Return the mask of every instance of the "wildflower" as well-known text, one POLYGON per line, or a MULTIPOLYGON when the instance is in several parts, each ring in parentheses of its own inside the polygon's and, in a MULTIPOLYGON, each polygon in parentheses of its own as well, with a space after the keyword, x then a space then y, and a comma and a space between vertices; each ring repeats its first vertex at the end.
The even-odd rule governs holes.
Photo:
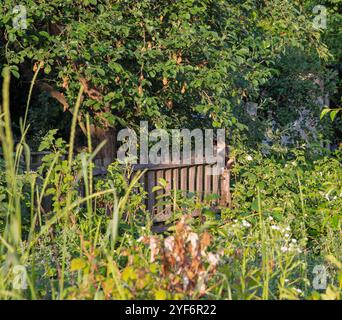
POLYGON ((144 241, 145 237, 143 236, 142 236, 138 238, 137 241, 139 243, 144 241))
POLYGON ((215 256, 214 254, 210 252, 208 255, 208 261, 212 267, 216 267, 219 262, 219 256, 216 254, 215 256))
POLYGON ((302 290, 298 288, 294 288, 296 292, 297 291, 299 294, 303 293, 303 291, 302 290))
POLYGON ((191 232, 188 236, 187 241, 190 242, 192 243, 190 244, 194 247, 192 248, 196 248, 198 244, 199 240, 197 233, 191 232))
POLYGON ((267 218, 271 221, 273 221, 274 220, 272 216, 270 216, 267 218))
POLYGON ((191 250, 192 256, 195 256, 197 252, 198 244, 199 246, 199 238, 197 234, 197 233, 192 232, 188 235, 187 242, 191 242, 191 250))
POLYGON ((187 290, 187 288, 190 282, 189 279, 185 274, 183 277, 183 289, 186 290, 187 290))
POLYGON ((284 246, 282 247, 281 248, 282 253, 283 252, 287 252, 288 251, 288 247, 284 246))
POLYGON ((247 155, 246 160, 251 161, 254 159, 249 155, 247 155))
POLYGON ((164 242, 164 245, 166 250, 171 252, 172 250, 173 252, 175 238, 172 236, 170 236, 166 238, 164 242))
POLYGON ((150 245, 151 255, 150 262, 152 263, 154 262, 156 257, 159 252, 158 243, 157 239, 153 237, 151 237, 150 240, 150 245))
POLYGON ((280 227, 276 225, 272 225, 271 228, 271 229, 276 230, 278 230, 279 232, 280 228, 280 227))
POLYGON ((245 220, 242 220, 242 225, 247 228, 251 227, 251 224, 245 220))
POLYGON ((287 232, 284 236, 287 238, 291 237, 290 236, 287 232))
POLYGON ((296 239, 292 239, 291 241, 294 245, 295 243, 296 245, 297 241, 296 239))
POLYGON ((202 295, 205 294, 206 290, 206 287, 204 283, 202 283, 200 287, 200 292, 202 295))

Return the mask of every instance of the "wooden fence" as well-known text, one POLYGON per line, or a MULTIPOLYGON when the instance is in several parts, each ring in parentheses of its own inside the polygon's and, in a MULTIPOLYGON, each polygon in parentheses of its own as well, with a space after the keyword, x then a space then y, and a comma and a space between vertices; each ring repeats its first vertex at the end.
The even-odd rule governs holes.
POLYGON ((211 172, 215 164, 198 164, 194 163, 188 164, 183 164, 137 165, 133 166, 133 171, 139 171, 146 170, 146 171, 140 182, 144 189, 148 193, 148 198, 146 204, 148 209, 151 213, 158 214, 161 207, 156 207, 157 200, 156 197, 161 193, 160 191, 152 192, 153 188, 158 185, 158 181, 161 177, 167 181, 166 193, 171 192, 171 190, 180 190, 187 193, 192 193, 196 196, 198 200, 204 200, 205 196, 213 194, 218 195, 217 205, 222 206, 231 206, 230 179, 230 168, 233 161, 228 161, 221 175, 212 175, 211 172))
MULTIPOLYGON (((227 160, 226 165, 221 175, 211 175, 210 173, 215 164, 197 164, 192 160, 191 164, 157 164, 133 165, 133 174, 139 171, 145 171, 145 173, 139 181, 147 194, 146 207, 151 214, 155 222, 162 222, 167 220, 172 213, 172 204, 162 205, 158 204, 158 200, 161 202, 159 196, 163 194, 168 195, 175 190, 179 190, 186 194, 192 193, 198 201, 203 200, 206 196, 215 194, 217 197, 215 207, 230 207, 232 203, 230 188, 230 170, 234 160, 227 160), (155 186, 157 186, 160 178, 163 178, 167 183, 166 190, 152 191, 155 186)), ((104 176, 107 172, 102 169, 94 171, 94 176, 104 176)))
MULTIPOLYGON (((191 164, 165 164, 155 165, 151 164, 141 165, 133 165, 133 172, 145 171, 145 174, 141 178, 140 182, 148 196, 146 202, 146 206, 151 213, 156 216, 162 213, 160 219, 163 220, 170 210, 167 206, 155 206, 158 202, 156 198, 160 195, 162 191, 158 191, 152 192, 153 188, 158 185, 158 181, 161 177, 167 181, 166 193, 172 190, 180 190, 186 193, 192 193, 196 196, 198 200, 203 200, 206 195, 216 194, 218 197, 216 205, 226 207, 231 205, 230 178, 230 171, 233 160, 227 160, 226 165, 221 175, 214 175, 208 174, 215 164, 198 164, 192 159, 191 164)), ((36 170, 40 166, 42 157, 48 152, 32 152, 30 162, 32 170, 36 170)), ((106 171, 104 168, 94 169, 94 176, 106 176, 106 171)), ((25 166, 24 161, 22 161, 22 166, 25 166)))

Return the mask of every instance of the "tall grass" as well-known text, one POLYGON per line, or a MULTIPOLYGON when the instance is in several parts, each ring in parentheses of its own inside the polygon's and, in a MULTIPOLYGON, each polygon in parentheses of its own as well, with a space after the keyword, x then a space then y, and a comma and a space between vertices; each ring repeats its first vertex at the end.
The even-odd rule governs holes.
MULTIPOLYGON (((93 182, 92 171, 94 167, 93 159, 107 141, 103 141, 93 152, 91 142, 89 116, 87 120, 89 157, 83 155, 81 171, 75 173, 73 168, 75 135, 78 115, 81 104, 84 88, 81 86, 73 114, 70 136, 68 158, 66 172, 76 178, 71 183, 70 190, 67 194, 65 206, 56 209, 49 218, 43 216, 42 210, 44 199, 47 195, 51 177, 54 173, 56 166, 61 155, 57 151, 41 182, 34 175, 30 182, 30 225, 27 235, 23 237, 22 228, 23 224, 22 219, 23 212, 21 200, 24 192, 20 186, 19 167, 22 156, 23 142, 28 129, 26 125, 29 106, 33 86, 40 68, 38 68, 32 81, 29 94, 24 120, 22 124, 22 136, 19 143, 15 146, 11 127, 10 106, 10 71, 8 68, 3 70, 4 78, 2 93, 3 100, 0 109, 0 139, 5 166, 5 172, 7 184, 7 198, 6 217, 4 229, 0 237, 0 254, 6 257, 0 269, 0 298, 22 298, 28 296, 19 289, 13 289, 13 267, 18 266, 28 266, 34 248, 52 229, 56 223, 62 224, 65 229, 72 223, 73 215, 86 204, 88 215, 88 234, 83 233, 81 237, 93 240, 93 217, 94 213, 93 204, 96 199, 108 195, 113 195, 114 208, 112 218, 108 228, 107 236, 108 248, 113 249, 117 238, 118 224, 124 210, 129 194, 124 195, 123 199, 117 200, 115 188, 96 192, 93 192, 93 182), (85 197, 78 196, 73 196, 72 190, 80 190, 78 183, 82 177, 85 188, 85 197)), ((62 262, 57 295, 53 292, 55 298, 63 299, 65 294, 64 290, 67 247, 67 232, 63 233, 62 262)), ((30 290, 30 299, 37 299, 37 293, 33 279, 36 279, 34 262, 27 269, 26 280, 30 290)), ((138 172, 132 181, 128 191, 130 193, 143 173, 138 172)), ((29 157, 30 151, 26 150, 26 170, 30 169, 29 157)), ((99 228, 97 228, 94 240, 94 246, 97 246, 99 228)), ((112 259, 108 250, 108 260, 112 259)), ((112 275, 117 275, 113 270, 112 275)))

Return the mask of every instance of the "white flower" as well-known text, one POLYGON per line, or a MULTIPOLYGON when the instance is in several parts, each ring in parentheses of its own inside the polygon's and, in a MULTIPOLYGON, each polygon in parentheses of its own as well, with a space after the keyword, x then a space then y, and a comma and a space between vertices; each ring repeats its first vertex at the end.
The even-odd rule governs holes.
POLYGON ((206 290, 206 287, 204 283, 202 283, 200 287, 200 292, 201 294, 205 294, 206 290))
POLYGON ((197 247, 199 240, 197 233, 191 232, 188 236, 187 241, 190 242, 191 242, 192 247, 195 248, 197 247))
POLYGON ((168 251, 173 251, 174 246, 174 242, 175 240, 173 236, 170 236, 166 238, 164 242, 165 249, 168 251))
POLYGON ((280 227, 276 225, 272 225, 271 228, 271 229, 276 230, 280 230, 280 227))
POLYGON ((242 220, 242 225, 247 228, 251 227, 251 224, 245 220, 242 220))
POLYGON ((301 294, 302 292, 302 290, 298 288, 294 288, 297 292, 301 294))
POLYGON ((297 243, 297 240, 296 239, 292 239, 291 242, 295 244, 297 243))
POLYGON ((199 238, 197 234, 197 233, 192 232, 188 235, 187 242, 191 242, 191 252, 192 256, 195 256, 197 253, 197 249, 199 245, 199 238))
POLYGON ((287 252, 288 250, 289 249, 285 246, 281 247, 281 249, 282 252, 287 252))
POLYGON ((291 237, 290 236, 287 232, 284 236, 287 238, 291 237))
POLYGON ((252 156, 248 155, 246 156, 246 160, 251 161, 253 160, 252 156))
POLYGON ((184 275, 183 278, 183 289, 186 290, 188 286, 190 281, 189 281, 188 277, 184 275))
POLYGON ((137 241, 138 242, 142 242, 143 241, 145 237, 143 236, 142 236, 138 238, 137 241))
POLYGON ((151 253, 150 261, 152 264, 155 260, 155 259, 159 252, 158 243, 157 239, 153 237, 150 238, 150 244, 149 242, 151 253))
POLYGON ((219 256, 216 254, 215 256, 214 254, 210 252, 208 255, 208 260, 211 266, 215 267, 219 262, 219 256))
POLYGON ((273 221, 274 220, 272 216, 270 216, 267 218, 271 221, 273 221))

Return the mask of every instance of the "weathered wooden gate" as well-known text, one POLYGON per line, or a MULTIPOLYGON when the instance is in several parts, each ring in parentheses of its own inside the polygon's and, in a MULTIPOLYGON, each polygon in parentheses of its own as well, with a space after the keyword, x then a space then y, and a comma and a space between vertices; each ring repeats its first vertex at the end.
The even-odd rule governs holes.
POLYGON ((150 164, 144 165, 136 165, 132 167, 134 172, 145 170, 145 173, 140 181, 148 195, 146 203, 148 210, 155 215, 164 209, 156 205, 157 201, 156 197, 160 194, 158 191, 152 192, 153 188, 158 185, 158 181, 161 177, 167 181, 166 193, 172 190, 180 190, 189 193, 195 194, 198 200, 204 200, 204 197, 208 195, 214 194, 218 195, 217 206, 231 206, 230 177, 230 171, 233 161, 229 159, 221 175, 213 175, 209 174, 214 166, 214 164, 198 164, 194 163, 188 164, 166 164, 154 165, 150 164))
MULTIPOLYGON (((208 174, 215 164, 207 164, 209 163, 196 164, 193 158, 190 164, 161 164, 157 165, 151 164, 142 165, 138 164, 133 166, 133 172, 146 171, 140 181, 141 184, 148 195, 146 202, 146 207, 154 217, 166 208, 161 206, 157 206, 157 196, 160 195, 160 191, 152 191, 154 187, 158 185, 158 181, 161 177, 167 181, 166 193, 172 190, 180 190, 186 193, 194 193, 198 200, 203 200, 206 195, 215 194, 218 196, 217 205, 226 207, 231 205, 230 178, 230 171, 233 161, 227 160, 226 165, 221 175, 212 175, 208 174)), ((37 169, 41 164, 42 157, 49 152, 32 152, 30 155, 30 165, 33 170, 37 169)), ((106 169, 94 170, 94 176, 104 176, 106 173, 106 169)), ((25 167, 25 162, 23 161, 22 166, 25 167)))

